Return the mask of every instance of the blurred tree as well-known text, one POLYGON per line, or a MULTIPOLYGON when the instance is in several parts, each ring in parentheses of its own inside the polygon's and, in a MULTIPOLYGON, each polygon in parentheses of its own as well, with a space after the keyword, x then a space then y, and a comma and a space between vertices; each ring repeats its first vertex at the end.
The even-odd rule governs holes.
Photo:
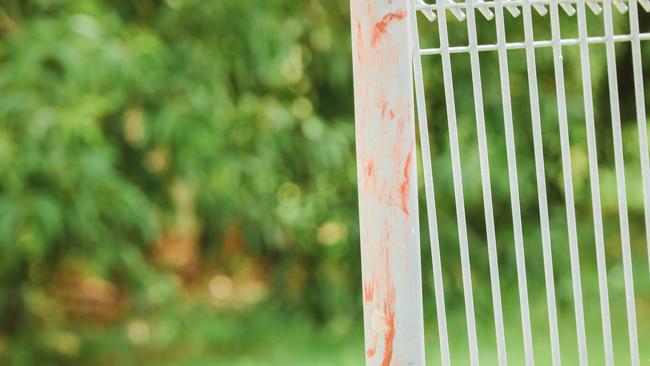
POLYGON ((186 238, 178 245, 198 246, 227 272, 235 273, 250 257, 285 305, 301 308, 306 304, 321 319, 355 304, 349 294, 359 285, 348 277, 358 273, 354 246, 347 245, 356 235, 354 171, 349 54, 347 31, 344 0, 329 10, 318 2, 267 1, 253 6, 244 2, 167 1, 119 2, 5 1, 1 9, 0 86, 4 96, 0 102, 0 227, 3 246, 0 264, 3 308, 3 329, 23 322, 16 312, 24 308, 25 289, 31 286, 43 287, 62 262, 76 258, 96 274, 130 286, 143 284, 142 270, 148 265, 149 244, 171 236, 186 238), (241 238, 239 257, 226 260, 228 248, 223 247, 225 231, 241 238))

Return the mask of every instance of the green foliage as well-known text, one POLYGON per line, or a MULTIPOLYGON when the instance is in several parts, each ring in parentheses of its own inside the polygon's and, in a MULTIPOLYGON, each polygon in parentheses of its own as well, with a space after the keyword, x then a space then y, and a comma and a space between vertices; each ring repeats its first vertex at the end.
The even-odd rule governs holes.
POLYGON ((0 40, 0 181, 0 276, 2 328, 19 328, 31 315, 22 313, 28 288, 45 288, 61 263, 82 262, 86 272, 116 281, 126 288, 138 288, 151 280, 150 245, 167 232, 182 231, 199 237, 204 256, 211 256, 232 273, 248 256, 273 269, 268 273, 270 286, 290 308, 306 308, 322 319, 354 306, 357 272, 358 255, 354 245, 356 218, 349 54, 347 33, 337 30, 347 24, 343 0, 333 11, 316 2, 297 6, 291 1, 267 1, 252 7, 244 2, 167 1, 169 2, 58 1, 5 2, 0 8, 2 36, 0 40), (242 231, 245 256, 230 262, 220 256, 224 232, 232 227, 242 231))
POLYGON ((45 274, 63 258, 78 256, 93 258, 91 265, 100 273, 125 266, 131 256, 150 241, 157 229, 151 200, 119 170, 120 160, 125 157, 108 132, 112 121, 128 101, 134 85, 141 85, 134 77, 146 72, 151 50, 146 44, 146 36, 135 37, 128 42, 119 42, 119 24, 114 16, 99 20, 83 14, 71 14, 59 20, 46 16, 36 16, 29 22, 19 25, 2 39, 3 59, 0 65, 0 89, 4 90, 0 103, 0 163, 2 175, 0 186, 0 272, 3 308, 0 324, 17 326, 21 319, 23 287, 28 282, 41 282, 45 274))

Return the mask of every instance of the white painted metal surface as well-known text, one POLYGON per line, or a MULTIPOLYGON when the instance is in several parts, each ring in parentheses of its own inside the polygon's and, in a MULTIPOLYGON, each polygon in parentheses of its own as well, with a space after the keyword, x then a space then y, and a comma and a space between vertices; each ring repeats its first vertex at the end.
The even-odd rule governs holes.
POLYGON ((355 100, 356 137, 358 178, 366 355, 367 365, 424 365, 424 342, 416 170, 413 90, 410 45, 411 6, 409 0, 351 0, 351 6, 355 100))
POLYGON ((650 159, 648 149, 642 51, 643 41, 650 40, 650 33, 641 33, 638 7, 650 12, 650 0, 465 0, 457 2, 450 0, 352 0, 352 14, 357 138, 367 365, 424 365, 424 351, 415 160, 415 140, 412 97, 416 102, 431 250, 437 327, 441 365, 453 365, 444 286, 440 236, 429 134, 432 122, 428 121, 423 61, 427 57, 438 57, 444 92, 460 260, 469 365, 478 366, 483 348, 494 354, 496 365, 507 365, 513 342, 507 339, 501 288, 497 236, 488 143, 481 56, 494 51, 498 64, 500 95, 511 208, 523 360, 526 366, 534 366, 536 357, 531 317, 524 236, 515 132, 518 123, 513 116, 509 55, 512 50, 524 50, 526 74, 516 76, 527 83, 534 158, 527 163, 534 166, 543 270, 550 351, 549 362, 556 366, 562 365, 566 333, 561 334, 554 268, 554 236, 547 189, 545 145, 551 137, 558 140, 563 188, 573 314, 577 365, 601 364, 615 365, 615 352, 608 278, 609 267, 621 266, 626 310, 617 317, 626 319, 630 365, 643 365, 639 347, 639 332, 635 295, 632 247, 624 155, 626 142, 621 127, 621 106, 616 54, 618 45, 628 48, 631 56, 643 202, 646 246, 650 265, 650 159), (481 346, 477 332, 472 269, 459 139, 457 101, 460 96, 454 84, 454 54, 466 54, 469 60, 485 225, 495 344, 481 346), (575 113, 584 113, 595 263, 602 346, 602 359, 593 358, 585 310, 590 304, 584 302, 579 232, 573 181, 572 143, 569 126, 575 113), (608 263, 604 232, 601 182, 597 137, 604 133, 596 129, 590 48, 597 46, 604 50, 611 126, 621 257, 618 264, 608 263), (541 110, 536 53, 543 48, 552 53, 556 114, 555 135, 542 137, 549 114, 541 110), (581 71, 582 110, 577 111, 568 101, 565 50, 574 46, 581 71), (478 16, 494 23, 497 43, 479 43, 478 16), (523 41, 507 41, 506 17, 522 17, 523 41), (450 46, 450 24, 466 23, 467 45, 450 46), (422 48, 420 29, 437 30, 438 47, 422 48), (561 17, 575 17, 578 37, 563 37, 561 17), (628 12, 629 32, 617 33, 613 19, 615 14, 628 12), (605 34, 590 34, 589 11, 601 21, 605 34), (539 17, 546 17, 550 38, 535 36, 539 17), (417 27, 418 11, 435 24, 417 27))
POLYGON ((577 3, 577 14, 579 26, 580 42, 580 53, 583 87, 583 94, 585 110, 585 118, 587 138, 591 195, 597 263, 601 321, 603 332, 603 343, 605 363, 608 366, 613 366, 614 362, 611 325, 609 297, 603 228, 603 222, 601 204, 601 194, 596 143, 591 70, 587 38, 588 34, 586 19, 585 1, 583 0, 577 3))

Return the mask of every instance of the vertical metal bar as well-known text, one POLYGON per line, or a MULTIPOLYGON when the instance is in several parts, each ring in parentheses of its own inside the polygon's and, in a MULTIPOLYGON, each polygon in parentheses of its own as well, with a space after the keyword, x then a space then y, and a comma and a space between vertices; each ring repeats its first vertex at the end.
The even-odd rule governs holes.
POLYGON ((358 178, 366 359, 366 365, 424 365, 424 338, 416 174, 412 71, 409 5, 408 0, 351 0, 351 12, 355 100, 355 116, 358 178))
POLYGON ((420 50, 420 45, 416 13, 413 5, 411 14, 412 18, 411 22, 413 45, 413 62, 415 89, 422 161, 424 176, 425 192, 431 249, 434 286, 441 360, 442 366, 451 366, 448 336, 442 272, 437 217, 435 202, 435 196, 432 172, 432 168, 425 97, 420 50))
POLYGON ((644 205, 646 236, 646 243, 648 250, 648 260, 650 266, 650 165, 647 136, 646 115, 645 98, 643 80, 643 72, 641 60, 641 51, 639 34, 638 4, 637 0, 629 0, 630 33, 632 37, 631 44, 632 51, 636 109, 637 113, 637 117, 641 166, 644 200, 644 205))
POLYGON ((555 291, 550 233, 548 206, 546 188, 540 112, 535 51, 530 0, 523 0, 523 14, 525 41, 525 47, 527 64, 529 91, 531 109, 536 175, 542 239, 546 291, 552 358, 553 366, 559 366, 561 362, 555 291))
POLYGON ((475 12, 475 0, 467 0, 467 25, 473 90, 479 153, 483 199, 488 251, 491 286, 496 337, 498 362, 502 366, 507 365, 507 361, 500 282, 499 275, 497 250, 490 176, 489 157, 486 133, 480 62, 477 46, 478 46, 475 12))
POLYGON ((639 355, 637 329, 631 254, 625 177, 620 116, 620 109, 618 91, 618 82, 616 64, 615 47, 613 36, 612 3, 606 0, 603 4, 604 12, 603 12, 605 27, 606 51, 608 77, 613 135, 619 212, 619 217, 623 263, 627 310, 628 330, 632 365, 638 366, 640 362, 639 355))
MULTIPOLYGON (((611 0, 611 1, 618 10, 619 12, 624 13, 628 10, 628 9, 627 5, 622 1, 624 0, 611 0)), ((606 2, 605 0, 604 2, 606 2)))
POLYGON ((454 89, 447 31, 446 6, 449 0, 440 0, 438 11, 438 22, 445 94, 449 133, 455 198, 461 260, 461 265, 465 302, 466 316, 471 366, 478 366, 479 362, 473 299, 471 273, 467 234, 462 176, 457 131, 456 112, 454 96, 454 89))
POLYGON ((585 0, 577 0, 577 12, 579 31, 581 62, 583 93, 585 111, 590 179, 595 241, 599 290, 604 352, 606 366, 614 366, 610 313, 607 278, 606 256, 605 254, 601 200, 596 140, 594 116, 593 97, 588 42, 588 33, 586 21, 586 15, 585 0))
POLYGON ((534 358, 530 317, 524 245, 519 193, 515 141, 513 125, 512 106, 510 88, 508 57, 506 47, 506 42, 503 5, 503 0, 496 0, 495 9, 499 67, 503 110, 509 180, 514 237, 520 308, 522 323, 522 329, 526 366, 534 366, 534 358))
POLYGON ((569 239, 570 261, 574 302, 579 359, 582 366, 588 365, 588 361, 582 293, 578 241, 577 235, 571 163, 570 144, 567 115, 566 96, 564 80, 563 55, 562 51, 559 18, 558 0, 550 0, 550 13, 552 33, 552 43, 556 88, 558 119, 560 132, 562 165, 565 196, 565 204, 569 239))

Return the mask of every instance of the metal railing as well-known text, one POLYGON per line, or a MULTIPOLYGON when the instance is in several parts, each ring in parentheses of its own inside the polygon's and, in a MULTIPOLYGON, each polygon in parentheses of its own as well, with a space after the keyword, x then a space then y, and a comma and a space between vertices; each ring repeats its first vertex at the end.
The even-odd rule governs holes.
POLYGON ((543 259, 552 362, 554 366, 560 365, 560 345, 546 179, 540 111, 539 83, 537 79, 536 48, 548 48, 552 51, 566 213, 579 360, 581 366, 588 366, 588 357, 571 159, 563 50, 565 46, 578 46, 580 50, 581 74, 596 252, 597 271, 605 364, 614 366, 614 359, 601 200, 589 45, 600 44, 605 45, 614 154, 630 357, 632 365, 640 365, 629 222, 615 44, 623 41, 631 47, 644 202, 646 238, 650 254, 650 166, 648 151, 645 102, 641 54, 641 41, 650 40, 650 33, 640 33, 638 7, 650 12, 650 0, 526 0, 462 1, 438 0, 434 5, 415 0, 411 2, 412 51, 416 102, 433 261, 433 272, 442 365, 451 365, 446 316, 430 146, 422 64, 424 56, 440 56, 442 68, 458 231, 465 310, 471 365, 479 365, 479 358, 462 175, 457 126, 457 116, 451 54, 462 53, 469 55, 480 163, 481 182, 486 228, 491 288, 499 365, 506 365, 507 357, 499 274, 485 118, 480 52, 497 52, 514 236, 520 310, 526 366, 533 366, 534 359, 520 201, 508 58, 508 51, 520 49, 525 51, 534 148, 534 160, 542 242, 543 259), (432 22, 436 23, 440 46, 435 48, 421 48, 416 13, 421 12, 432 22), (467 25, 468 44, 464 46, 449 46, 448 13, 467 25), (507 42, 504 18, 504 8, 514 17, 523 16, 524 42, 507 42), (478 44, 476 12, 496 24, 497 41, 493 44, 478 44), (533 11, 550 18, 551 38, 542 40, 534 38, 533 11), (578 38, 563 38, 560 31, 560 11, 577 18, 579 34, 578 38), (588 36, 587 9, 602 17, 605 35, 588 36), (613 24, 614 7, 620 13, 629 12, 629 34, 615 34, 613 24))

